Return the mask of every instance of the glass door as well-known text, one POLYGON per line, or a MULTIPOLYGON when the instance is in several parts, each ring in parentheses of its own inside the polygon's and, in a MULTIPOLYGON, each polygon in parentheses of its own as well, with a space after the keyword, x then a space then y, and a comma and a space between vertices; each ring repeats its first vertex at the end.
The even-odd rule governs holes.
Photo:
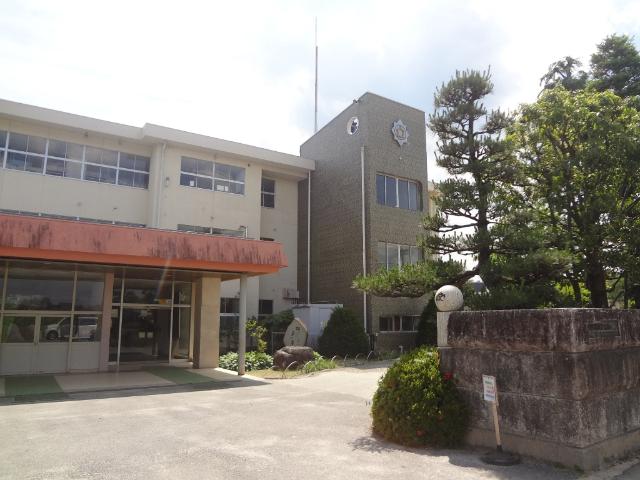
POLYGON ((2 329, 0 339, 0 374, 7 375, 43 373, 61 373, 67 370, 71 323, 71 315, 4 315, 2 321, 2 329))
POLYGON ((171 331, 171 310, 167 308, 125 308, 122 313, 122 322, 120 334, 120 362, 168 362, 169 358, 171 331))
POLYGON ((0 374, 5 375, 27 374, 32 373, 34 356, 36 345, 35 333, 36 331, 37 316, 33 315, 9 315, 5 314, 2 319, 2 326, 0 338, 0 374))
MULTIPOLYGON (((36 341, 33 369, 33 373, 56 373, 65 372, 67 368, 69 345, 71 338, 71 315, 39 315, 37 319, 36 327, 38 334, 36 341)), ((74 326, 74 330, 77 330, 77 326, 74 326)))

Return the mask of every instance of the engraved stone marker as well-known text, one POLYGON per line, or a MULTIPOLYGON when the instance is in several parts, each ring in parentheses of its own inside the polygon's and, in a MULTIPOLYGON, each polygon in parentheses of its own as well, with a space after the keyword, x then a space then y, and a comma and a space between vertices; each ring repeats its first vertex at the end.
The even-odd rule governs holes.
POLYGON ((306 327, 302 321, 298 318, 294 318, 294 320, 290 324, 285 332, 284 341, 284 346, 305 346, 307 340, 308 332, 306 327))

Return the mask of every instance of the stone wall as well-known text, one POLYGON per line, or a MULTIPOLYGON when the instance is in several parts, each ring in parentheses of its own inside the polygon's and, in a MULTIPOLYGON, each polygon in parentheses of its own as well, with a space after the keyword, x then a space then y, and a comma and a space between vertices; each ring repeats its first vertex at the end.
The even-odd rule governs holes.
POLYGON ((472 429, 468 438, 469 444, 495 446, 495 440, 489 405, 482 398, 482 374, 496 375, 499 395, 499 419, 505 449, 586 470, 598 469, 611 459, 625 455, 640 447, 640 311, 593 309, 550 309, 471 312, 454 312, 449 315, 447 330, 447 345, 440 347, 442 372, 453 372, 457 384, 470 404, 472 412, 472 429))

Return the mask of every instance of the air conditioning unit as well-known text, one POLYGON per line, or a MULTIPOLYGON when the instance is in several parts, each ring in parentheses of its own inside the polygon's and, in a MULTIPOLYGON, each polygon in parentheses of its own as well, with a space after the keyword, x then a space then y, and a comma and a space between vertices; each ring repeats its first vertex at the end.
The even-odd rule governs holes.
POLYGON ((285 288, 283 290, 283 299, 298 299, 299 297, 299 291, 295 289, 285 288))

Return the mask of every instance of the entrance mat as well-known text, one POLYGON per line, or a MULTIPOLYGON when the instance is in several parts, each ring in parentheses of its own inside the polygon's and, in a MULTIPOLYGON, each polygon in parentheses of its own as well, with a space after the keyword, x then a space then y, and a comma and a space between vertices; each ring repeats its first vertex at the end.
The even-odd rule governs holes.
POLYGON ((30 375, 28 376, 8 376, 4 378, 5 382, 5 396, 12 397, 19 397, 33 395, 42 395, 63 394, 63 391, 56 381, 53 375, 30 375))
POLYGON ((186 368, 166 367, 151 367, 144 370, 164 379, 175 383, 179 385, 190 384, 211 383, 213 379, 196 373, 186 368))

